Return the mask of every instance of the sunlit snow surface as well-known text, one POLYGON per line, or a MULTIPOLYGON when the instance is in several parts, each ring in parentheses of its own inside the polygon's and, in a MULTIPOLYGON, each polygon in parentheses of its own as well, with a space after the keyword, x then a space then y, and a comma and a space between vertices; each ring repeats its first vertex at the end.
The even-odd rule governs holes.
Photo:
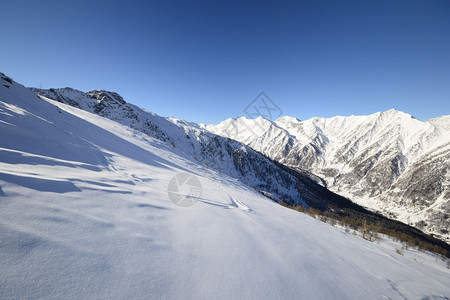
POLYGON ((297 299, 390 299, 450 298, 450 271, 438 256, 406 249, 402 256, 395 252, 402 246, 387 240, 373 243, 299 213, 280 206, 231 178, 201 166, 168 145, 114 122, 60 103, 42 100, 16 82, 9 87, 0 85, 0 299, 21 298, 89 298, 126 299, 143 298, 230 299, 243 298, 266 299, 286 298, 297 299), (169 182, 180 173, 190 173, 197 177, 201 185, 201 195, 191 207, 178 207, 169 200, 167 190, 169 182))

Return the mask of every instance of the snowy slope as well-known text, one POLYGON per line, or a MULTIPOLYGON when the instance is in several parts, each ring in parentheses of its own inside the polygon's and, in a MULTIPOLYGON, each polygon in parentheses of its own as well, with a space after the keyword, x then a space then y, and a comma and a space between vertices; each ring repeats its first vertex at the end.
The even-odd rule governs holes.
POLYGON ((449 239, 450 225, 448 218, 450 214, 450 137, 449 115, 423 122, 405 113, 393 110, 365 116, 357 116, 325 118, 314 118, 303 121, 290 117, 282 117, 273 122, 262 118, 254 119, 228 119, 217 125, 210 125, 206 127, 209 131, 240 141, 271 158, 292 168, 306 170, 317 176, 316 181, 337 193, 347 197, 366 207, 371 208, 426 231, 449 239))
POLYGON ((436 118, 431 119, 427 121, 427 122, 439 127, 445 128, 446 130, 450 130, 450 115, 446 115, 448 116, 443 116, 436 118))
POLYGON ((69 88, 61 89, 39 90, 40 97, 47 100, 52 99, 99 115, 130 127, 164 142, 177 150, 184 155, 191 158, 204 165, 233 177, 265 193, 271 195, 273 199, 285 199, 293 203, 305 204, 311 196, 307 193, 306 189, 298 189, 302 184, 267 158, 241 143, 213 134, 201 128, 196 124, 173 118, 164 118, 126 102, 116 93, 100 90, 96 90, 85 93, 69 88))
POLYGON ((0 85, 0 270, 0 298, 106 298, 110 299, 137 298, 214 298, 219 299, 242 298, 314 298, 318 299, 355 298, 373 299, 386 298, 450 298, 450 271, 441 260, 429 254, 406 250, 402 256, 394 251, 401 246, 393 242, 372 243, 294 211, 280 206, 232 178, 206 168, 165 143, 115 122, 61 103, 42 100, 17 83, 4 85, 0 85), (174 176, 184 172, 195 175, 201 183, 201 196, 196 204, 188 208, 179 207, 170 202, 167 191, 168 184, 174 176))

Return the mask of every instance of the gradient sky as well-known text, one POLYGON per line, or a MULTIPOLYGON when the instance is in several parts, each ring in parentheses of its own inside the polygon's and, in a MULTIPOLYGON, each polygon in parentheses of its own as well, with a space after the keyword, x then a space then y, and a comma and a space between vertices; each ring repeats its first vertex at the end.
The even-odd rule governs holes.
POLYGON ((45 88, 69 86, 80 90, 105 89, 118 92, 127 101, 145 108, 163 116, 173 116, 195 122, 217 123, 227 118, 245 115, 244 109, 262 90, 283 110, 283 114, 305 119, 315 116, 330 117, 336 115, 369 114, 393 108, 407 112, 422 120, 450 113, 450 1, 446 0, 302 1, 40 1, 11 0, 2 2, 0 8, 0 71, 25 85, 45 88))

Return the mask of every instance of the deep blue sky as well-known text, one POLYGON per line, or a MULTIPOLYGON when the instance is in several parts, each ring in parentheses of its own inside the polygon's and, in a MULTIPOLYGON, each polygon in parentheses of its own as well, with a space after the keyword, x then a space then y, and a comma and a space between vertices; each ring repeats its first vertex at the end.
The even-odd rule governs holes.
POLYGON ((165 116, 173 116, 195 122, 216 123, 229 117, 242 116, 244 108, 262 91, 266 92, 284 113, 302 119, 318 116, 368 114, 393 108, 407 112, 422 120, 450 113, 450 1, 446 0, 302 1, 72 1, 36 1, 12 0, 2 2, 0 8, 0 70, 24 85, 47 88, 68 86, 85 91, 96 89, 106 89, 118 92, 128 101, 165 116))

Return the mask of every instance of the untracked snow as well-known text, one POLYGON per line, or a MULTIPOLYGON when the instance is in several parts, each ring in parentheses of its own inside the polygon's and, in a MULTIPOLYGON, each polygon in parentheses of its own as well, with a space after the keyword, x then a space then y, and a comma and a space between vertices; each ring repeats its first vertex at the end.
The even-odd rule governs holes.
POLYGON ((387 240, 373 243, 275 203, 232 178, 200 165, 182 153, 162 142, 118 123, 61 103, 41 99, 16 82, 6 87, 0 84, 0 299, 30 298, 55 299, 69 298, 84 299, 146 299, 150 298, 185 299, 278 299, 384 299, 448 299, 450 295, 450 271, 439 257, 409 249, 401 256, 395 252, 401 245, 387 240), (170 180, 180 173, 194 174, 201 182, 201 195, 193 206, 185 208, 174 205, 169 199, 167 190, 170 180))

